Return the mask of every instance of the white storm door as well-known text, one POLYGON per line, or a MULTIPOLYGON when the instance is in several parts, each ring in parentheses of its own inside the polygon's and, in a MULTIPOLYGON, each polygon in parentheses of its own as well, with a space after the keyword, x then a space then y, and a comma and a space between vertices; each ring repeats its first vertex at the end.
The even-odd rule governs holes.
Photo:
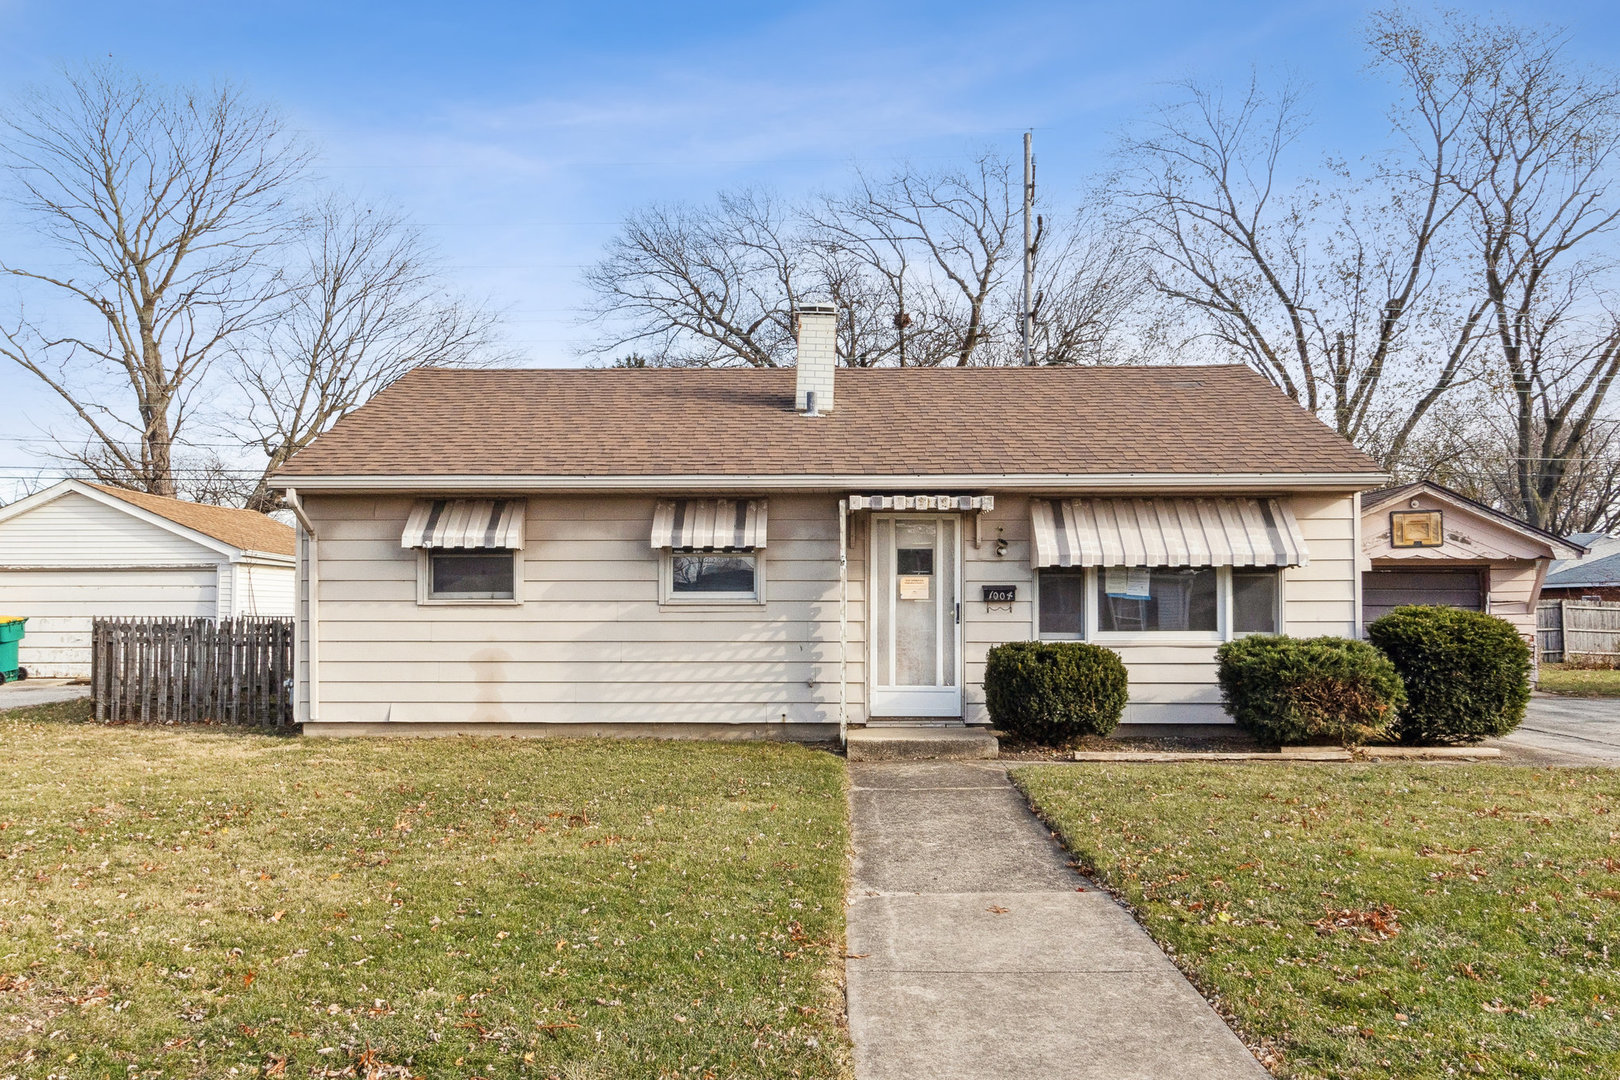
POLYGON ((908 515, 873 517, 872 530, 870 716, 960 717, 962 712, 960 609, 960 521, 956 516, 908 515))

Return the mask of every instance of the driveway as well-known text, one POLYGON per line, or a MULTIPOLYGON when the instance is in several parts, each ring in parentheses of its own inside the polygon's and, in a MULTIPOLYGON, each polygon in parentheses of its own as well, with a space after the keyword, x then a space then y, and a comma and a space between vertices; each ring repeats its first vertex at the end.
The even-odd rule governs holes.
POLYGON ((48 679, 42 678, 7 683, 0 686, 0 711, 84 698, 90 696, 90 688, 87 684, 73 685, 67 679, 48 679))
POLYGON ((1539 763, 1620 766, 1620 699, 1575 698, 1536 694, 1532 699, 1524 722, 1517 730, 1495 744, 1539 763))
POLYGON ((1261 1080, 1269 1076, 1218 1015, 1124 909, 1072 869, 1064 853, 1009 782, 1004 768, 990 763, 856 763, 851 763, 854 865, 847 920, 847 988, 856 1080, 1261 1080))

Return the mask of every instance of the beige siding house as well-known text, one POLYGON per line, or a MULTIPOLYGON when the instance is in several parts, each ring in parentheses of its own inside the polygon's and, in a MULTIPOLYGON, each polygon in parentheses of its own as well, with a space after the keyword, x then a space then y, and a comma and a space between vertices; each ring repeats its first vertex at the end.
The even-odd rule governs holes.
POLYGON ((0 614, 29 618, 20 650, 20 665, 35 677, 89 677, 91 624, 96 617, 189 617, 288 616, 293 614, 294 534, 292 528, 250 511, 207 506, 70 479, 0 509, 0 614))
POLYGON ((1384 480, 1377 466, 1252 372, 1236 365, 1187 368, 832 369, 833 311, 801 308, 799 369, 415 371, 296 456, 278 476, 299 516, 299 711, 308 733, 642 733, 723 737, 837 738, 849 725, 908 718, 983 725, 985 653, 999 642, 1040 638, 1092 640, 1120 651, 1132 679, 1127 725, 1227 724, 1214 680, 1215 647, 1244 632, 1356 635, 1359 627, 1360 492, 1384 480))

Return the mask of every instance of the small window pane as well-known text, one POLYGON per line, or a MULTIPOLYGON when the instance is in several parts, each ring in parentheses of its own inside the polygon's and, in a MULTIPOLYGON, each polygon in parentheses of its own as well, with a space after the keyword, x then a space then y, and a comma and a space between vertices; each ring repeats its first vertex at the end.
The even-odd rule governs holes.
POLYGON ((896 554, 899 574, 904 576, 921 575, 931 575, 934 571, 934 551, 930 548, 898 548, 896 554))
POLYGON ((514 595, 514 557, 510 551, 436 551, 431 554, 431 575, 430 596, 437 598, 482 599, 511 599, 514 595))
POLYGON ((1233 572, 1233 629, 1235 633, 1276 633, 1278 629, 1279 575, 1275 572, 1233 572))
POLYGON ((753 595, 755 591, 755 555, 695 555, 675 554, 672 558, 672 591, 678 594, 742 594, 753 595))
POLYGON ((1097 575, 1098 631, 1105 632, 1212 632, 1217 631, 1217 571, 1213 568, 1120 568, 1099 568, 1097 575), (1145 586, 1147 596, 1135 595, 1145 586))
POLYGON ((1042 637, 1078 638, 1083 635, 1084 628, 1085 574, 1083 569, 1044 569, 1039 572, 1039 632, 1042 637))

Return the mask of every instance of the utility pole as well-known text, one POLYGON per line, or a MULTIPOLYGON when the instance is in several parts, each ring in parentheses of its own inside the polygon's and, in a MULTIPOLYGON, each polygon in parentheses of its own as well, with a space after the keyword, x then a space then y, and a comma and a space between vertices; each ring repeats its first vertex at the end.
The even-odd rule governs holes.
POLYGON ((1033 293, 1035 245, 1034 216, 1035 167, 1032 146, 1032 131, 1026 131, 1023 138, 1024 160, 1023 187, 1023 223, 1024 229, 1021 328, 1022 362, 1026 365, 1033 365, 1033 293))

